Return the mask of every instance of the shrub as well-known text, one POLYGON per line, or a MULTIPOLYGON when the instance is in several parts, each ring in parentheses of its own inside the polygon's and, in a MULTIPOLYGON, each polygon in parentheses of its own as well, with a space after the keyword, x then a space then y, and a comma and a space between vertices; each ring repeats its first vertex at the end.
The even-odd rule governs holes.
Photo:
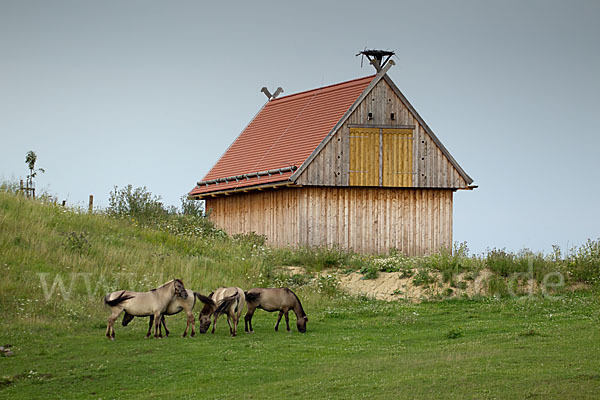
POLYGON ((133 189, 132 184, 120 189, 115 185, 114 190, 110 192, 109 205, 106 210, 109 215, 121 217, 130 217, 135 218, 143 222, 148 222, 153 218, 160 218, 166 215, 168 212, 162 204, 160 196, 156 196, 149 192, 146 187, 140 187, 133 189))
POLYGON ((424 268, 420 268, 417 273, 414 277, 413 280, 413 284, 417 286, 427 286, 435 282, 435 278, 425 269, 424 268))
POLYGON ((506 249, 496 249, 494 248, 487 253, 486 262, 487 267, 494 273, 504 277, 507 277, 516 272, 520 272, 520 269, 515 261, 515 257, 514 254, 506 252, 506 249))
POLYGON ((236 234, 231 237, 236 242, 246 247, 252 248, 257 247, 264 246, 267 239, 265 235, 261 235, 254 232, 249 232, 251 233, 246 233, 236 234))
POLYGON ((78 234, 75 232, 71 232, 66 235, 66 247, 70 250, 76 252, 82 253, 86 253, 90 248, 90 244, 87 238, 87 235, 84 231, 78 234))
POLYGON ((509 293, 507 285, 505 279, 499 276, 495 275, 491 276, 487 283, 488 289, 488 293, 496 297, 508 297, 509 293))
POLYGON ((204 201, 194 200, 188 199, 187 196, 182 196, 180 200, 181 200, 181 214, 186 215, 198 217, 205 217, 205 206, 204 201))
POLYGON ((348 263, 352 258, 351 254, 335 247, 318 247, 314 248, 303 247, 296 249, 275 249, 270 255, 269 261, 273 264, 278 265, 288 265, 303 266, 309 271, 320 271, 326 269, 336 268, 348 263))
POLYGON ((569 274, 573 280, 590 284, 596 284, 600 283, 600 239, 593 241, 595 240, 588 239, 586 243, 580 247, 572 249, 566 261, 566 267, 569 274))
POLYGON ((376 279, 378 276, 378 271, 375 267, 371 266, 366 266, 368 267, 363 267, 359 272, 364 275, 361 279, 365 280, 376 279))

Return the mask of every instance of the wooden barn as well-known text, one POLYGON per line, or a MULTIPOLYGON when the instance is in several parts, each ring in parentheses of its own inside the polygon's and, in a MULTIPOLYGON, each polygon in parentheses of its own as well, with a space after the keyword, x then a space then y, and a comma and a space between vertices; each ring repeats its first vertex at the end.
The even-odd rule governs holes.
POLYGON ((262 108, 206 175, 189 194, 190 198, 205 200, 206 209, 217 226, 231 234, 255 232, 266 236, 272 246, 334 246, 366 253, 387 253, 392 247, 407 255, 421 255, 430 254, 452 246, 453 194, 456 190, 472 189, 472 181, 412 106, 387 74, 394 61, 389 60, 391 52, 365 51, 378 72, 374 75, 277 98, 264 89, 269 99, 262 108))

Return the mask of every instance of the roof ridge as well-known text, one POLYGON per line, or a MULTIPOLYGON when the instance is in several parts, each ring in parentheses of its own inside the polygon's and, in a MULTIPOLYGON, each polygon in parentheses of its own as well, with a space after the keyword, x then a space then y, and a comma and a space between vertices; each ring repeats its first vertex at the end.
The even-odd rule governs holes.
POLYGON ((318 87, 300 92, 287 95, 268 101, 272 104, 277 103, 282 103, 288 100, 296 99, 305 97, 311 95, 312 92, 319 91, 324 91, 335 90, 335 87, 349 84, 351 84, 347 86, 352 86, 357 85, 361 82, 368 79, 373 79, 377 74, 358 78, 357 78, 325 86, 318 87))

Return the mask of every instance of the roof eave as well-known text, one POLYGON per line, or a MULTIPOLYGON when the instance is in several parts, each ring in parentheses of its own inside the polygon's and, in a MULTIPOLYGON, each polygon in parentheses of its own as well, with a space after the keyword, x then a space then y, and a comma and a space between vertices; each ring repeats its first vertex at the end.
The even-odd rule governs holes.
POLYGON ((260 191, 268 189, 276 189, 284 187, 301 187, 301 185, 295 184, 289 180, 274 182, 253 186, 242 187, 225 189, 202 193, 196 194, 189 194, 187 198, 190 200, 200 200, 204 199, 208 197, 217 197, 226 196, 234 194, 243 193, 254 191, 260 191))

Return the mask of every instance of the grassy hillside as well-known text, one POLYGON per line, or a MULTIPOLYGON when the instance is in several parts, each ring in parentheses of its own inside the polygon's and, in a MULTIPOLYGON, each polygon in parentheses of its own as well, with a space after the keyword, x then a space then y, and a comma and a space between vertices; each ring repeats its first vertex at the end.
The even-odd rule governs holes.
MULTIPOLYGON (((600 354, 600 302, 595 287, 594 241, 589 244, 589 249, 555 261, 540 256, 539 264, 564 273, 567 280, 586 282, 591 289, 577 292, 560 291, 555 300, 541 297, 458 299, 417 304, 399 302, 387 303, 347 296, 337 290, 334 280, 325 276, 311 282, 306 276, 285 277, 274 272, 277 265, 301 264, 311 271, 334 267, 369 272, 412 267, 454 271, 489 267, 488 259, 442 254, 427 258, 377 257, 347 254, 332 250, 276 250, 263 246, 259 236, 230 238, 201 221, 195 225, 181 216, 149 224, 136 219, 112 217, 100 212, 90 215, 0 192, 0 345, 11 345, 14 357, 0 357, 0 398, 156 398, 175 395, 180 398, 227 398, 305 397, 322 398, 513 398, 517 397, 588 398, 597 395, 600 384, 598 369, 600 354), (302 301, 309 317, 308 333, 273 331, 276 315, 258 311, 253 322, 257 333, 230 338, 222 321, 215 334, 184 339, 179 336, 186 324, 183 314, 168 318, 173 336, 164 340, 144 339, 147 320, 136 319, 127 327, 116 325, 116 342, 109 342, 104 336, 108 311, 101 302, 105 293, 120 288, 149 290, 174 277, 181 277, 188 287, 206 294, 221 285, 253 286, 292 285, 302 301)), ((517 255, 495 254, 497 265, 507 271, 528 268, 517 255)))

